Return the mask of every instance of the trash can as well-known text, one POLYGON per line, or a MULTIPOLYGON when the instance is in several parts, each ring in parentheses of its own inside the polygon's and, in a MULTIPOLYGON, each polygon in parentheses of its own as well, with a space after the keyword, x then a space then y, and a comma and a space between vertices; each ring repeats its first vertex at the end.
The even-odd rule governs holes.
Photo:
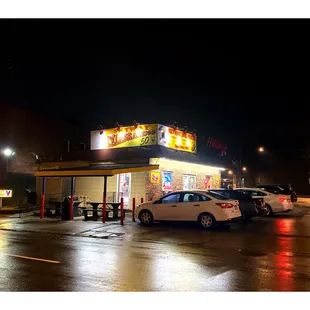
POLYGON ((69 197, 65 197, 62 204, 62 220, 70 220, 70 199, 69 197))

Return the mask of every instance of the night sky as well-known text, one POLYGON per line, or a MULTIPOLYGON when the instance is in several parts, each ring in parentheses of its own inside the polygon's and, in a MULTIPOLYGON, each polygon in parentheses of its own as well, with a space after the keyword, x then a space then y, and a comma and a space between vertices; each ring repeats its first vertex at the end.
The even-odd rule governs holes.
POLYGON ((0 99, 83 125, 90 129, 97 129, 100 124, 106 127, 114 127, 115 121, 128 126, 135 120, 142 123, 160 122, 166 124, 177 122, 180 127, 187 126, 190 130, 195 129, 199 135, 214 136, 226 143, 230 149, 237 151, 241 145, 244 150, 254 150, 259 144, 274 150, 280 150, 288 145, 301 146, 309 141, 308 121, 310 56, 308 45, 309 21, 305 20, 15 20, 0 20, 0 26, 2 30, 0 58, 0 99))

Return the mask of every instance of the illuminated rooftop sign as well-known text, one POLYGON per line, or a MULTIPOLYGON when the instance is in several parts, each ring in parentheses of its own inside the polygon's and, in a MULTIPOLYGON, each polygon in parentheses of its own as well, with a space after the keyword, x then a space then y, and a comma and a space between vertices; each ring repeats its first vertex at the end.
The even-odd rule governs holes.
POLYGON ((196 152, 196 136, 181 130, 158 124, 139 124, 136 126, 129 126, 107 129, 91 131, 91 150, 98 150, 131 147, 137 147, 155 145, 161 145, 172 149, 194 153, 196 152))

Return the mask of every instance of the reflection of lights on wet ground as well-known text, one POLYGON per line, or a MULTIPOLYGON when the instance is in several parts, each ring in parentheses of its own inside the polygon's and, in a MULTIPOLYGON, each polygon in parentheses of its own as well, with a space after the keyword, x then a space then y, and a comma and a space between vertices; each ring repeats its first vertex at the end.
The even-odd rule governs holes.
POLYGON ((275 232, 279 234, 293 234, 295 230, 295 222, 294 220, 286 219, 277 219, 275 222, 275 232))
POLYGON ((2 250, 6 248, 7 246, 7 240, 2 238, 0 240, 0 250, 2 250))
POLYGON ((235 290, 234 283, 235 285, 234 278, 235 280, 236 271, 234 270, 227 270, 229 271, 222 272, 218 274, 213 276, 209 279, 210 284, 218 289, 215 290, 225 292, 229 291, 233 291, 235 290))
POLYGON ((204 286, 206 290, 208 290, 215 285, 219 287, 215 290, 225 291, 231 288, 231 277, 234 272, 230 271, 218 272, 218 268, 210 267, 196 262, 191 259, 191 256, 176 252, 169 251, 155 257, 152 266, 152 286, 155 291, 161 290, 162 291, 200 291, 204 286))
POLYGON ((116 281, 117 271, 118 265, 116 264, 119 255, 118 253, 118 249, 112 246, 109 247, 108 250, 102 251, 100 254, 100 261, 98 261, 98 254, 95 250, 91 249, 91 244, 90 247, 83 247, 77 249, 74 261, 76 268, 75 270, 82 275, 92 274, 96 273, 98 276, 102 276, 109 277, 110 280, 116 281))
MULTIPOLYGON (((293 238, 277 237, 276 252, 274 257, 276 280, 275 286, 278 291, 294 291, 294 284, 295 266, 293 262, 293 258, 286 254, 292 253, 293 249, 293 238)), ((292 234, 294 230, 295 226, 295 221, 284 219, 280 219, 275 222, 275 229, 277 234, 292 234)))
POLYGON ((180 255, 177 253, 170 254, 170 253, 166 256, 160 256, 156 257, 154 262, 153 269, 153 276, 154 286, 155 290, 172 291, 196 291, 199 287, 198 283, 202 275, 199 266, 193 263, 185 257, 180 255))

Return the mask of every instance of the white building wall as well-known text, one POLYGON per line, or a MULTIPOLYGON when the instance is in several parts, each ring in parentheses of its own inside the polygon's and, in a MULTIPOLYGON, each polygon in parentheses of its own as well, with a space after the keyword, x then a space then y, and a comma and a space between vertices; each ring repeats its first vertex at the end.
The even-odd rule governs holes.
POLYGON ((132 211, 132 198, 135 198, 136 200, 136 205, 140 203, 141 202, 141 198, 143 198, 145 203, 146 195, 146 179, 148 176, 148 172, 133 172, 135 173, 131 173, 131 186, 130 205, 129 207, 132 211))
MULTIPOLYGON (((90 201, 97 202, 102 202, 103 198, 103 193, 104 177, 78 177, 76 178, 75 187, 75 192, 77 196, 86 196, 90 201)), ((113 193, 116 194, 116 185, 117 175, 110 177, 107 178, 107 194, 108 192, 107 198, 108 202, 113 200, 113 193)))

